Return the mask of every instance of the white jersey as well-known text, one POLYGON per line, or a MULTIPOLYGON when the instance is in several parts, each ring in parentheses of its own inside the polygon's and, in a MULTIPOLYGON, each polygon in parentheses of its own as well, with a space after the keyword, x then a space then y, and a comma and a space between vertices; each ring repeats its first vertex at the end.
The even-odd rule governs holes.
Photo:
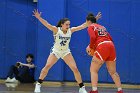
POLYGON ((58 31, 54 36, 54 42, 55 40, 53 48, 54 50, 58 50, 59 51, 64 50, 64 51, 69 49, 69 45, 71 37, 71 32, 70 27, 68 30, 66 34, 64 34, 60 27, 58 27, 58 31))

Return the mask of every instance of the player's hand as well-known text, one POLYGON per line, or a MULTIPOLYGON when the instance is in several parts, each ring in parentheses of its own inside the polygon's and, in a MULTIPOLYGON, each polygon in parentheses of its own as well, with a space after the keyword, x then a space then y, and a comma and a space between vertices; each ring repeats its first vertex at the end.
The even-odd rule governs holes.
POLYGON ((23 67, 23 63, 21 62, 19 62, 21 67, 22 65, 23 67))
POLYGON ((98 13, 95 18, 97 19, 95 20, 99 20, 102 16, 101 12, 98 12, 98 13))
POLYGON ((87 54, 91 56, 91 48, 88 46, 86 49, 87 54))
POLYGON ((17 62, 15 65, 18 69, 21 65, 20 63, 22 62, 17 62))
POLYGON ((34 15, 38 20, 41 16, 42 12, 38 12, 38 10, 34 9, 33 13, 33 17, 34 15))

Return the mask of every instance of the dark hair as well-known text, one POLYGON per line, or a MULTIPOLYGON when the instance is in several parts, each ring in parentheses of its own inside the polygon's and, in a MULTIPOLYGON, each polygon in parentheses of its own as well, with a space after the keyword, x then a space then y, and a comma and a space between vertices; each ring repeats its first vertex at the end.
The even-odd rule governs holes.
POLYGON ((96 19, 94 15, 92 14, 94 13, 89 13, 86 18, 87 21, 91 21, 92 23, 96 23, 96 19))
POLYGON ((57 27, 62 27, 61 24, 63 24, 67 21, 69 21, 69 19, 68 18, 64 18, 62 19, 58 22, 57 27))
POLYGON ((33 59, 35 57, 31 54, 27 54, 26 57, 27 59, 29 57, 33 59))

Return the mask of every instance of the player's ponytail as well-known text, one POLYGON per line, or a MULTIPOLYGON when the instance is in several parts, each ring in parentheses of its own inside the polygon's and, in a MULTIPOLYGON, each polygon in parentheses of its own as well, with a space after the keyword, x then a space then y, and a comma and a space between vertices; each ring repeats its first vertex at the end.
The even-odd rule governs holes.
POLYGON ((96 19, 94 15, 92 14, 94 13, 89 13, 86 18, 87 21, 91 21, 92 23, 96 23, 96 19))
POLYGON ((60 20, 58 21, 60 22, 58 22, 56 27, 63 27, 61 25, 65 23, 66 21, 70 21, 69 20, 68 18, 64 18, 60 20))
POLYGON ((57 27, 61 27, 61 22, 62 24, 61 20, 57 23, 57 27))

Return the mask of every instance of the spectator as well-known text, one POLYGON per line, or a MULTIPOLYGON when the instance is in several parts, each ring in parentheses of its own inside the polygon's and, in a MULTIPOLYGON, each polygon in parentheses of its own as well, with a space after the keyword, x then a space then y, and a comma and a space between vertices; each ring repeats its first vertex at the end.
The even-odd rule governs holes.
POLYGON ((34 58, 32 54, 27 54, 26 57, 26 63, 18 62, 14 65, 11 66, 9 71, 8 74, 7 79, 4 81, 7 83, 18 83, 18 81, 22 83, 32 83, 36 80, 34 80, 34 75, 35 65, 33 63, 33 58, 34 58))

